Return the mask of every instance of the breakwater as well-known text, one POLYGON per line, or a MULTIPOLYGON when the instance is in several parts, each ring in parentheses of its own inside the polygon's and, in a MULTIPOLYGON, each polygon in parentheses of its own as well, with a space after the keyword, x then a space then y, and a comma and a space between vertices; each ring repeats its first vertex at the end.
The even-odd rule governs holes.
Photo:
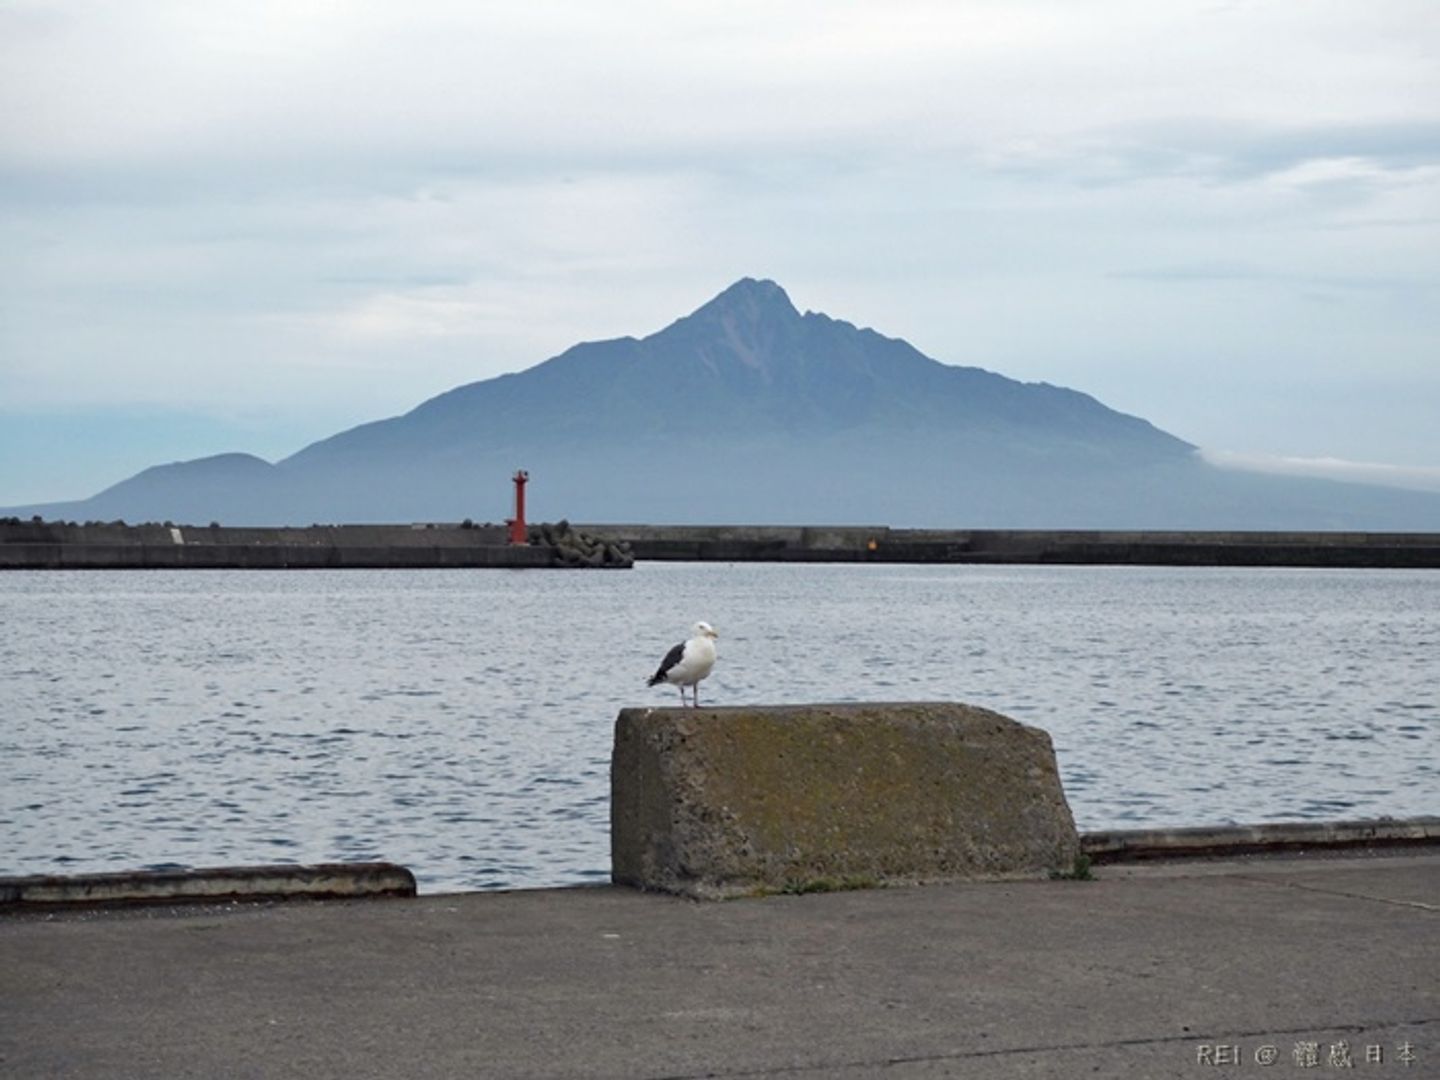
POLYGON ((1440 568, 1440 533, 1410 533, 1207 531, 999 530, 898 529, 880 526, 699 526, 605 524, 583 527, 629 544, 637 559, 696 561, 849 562, 922 563, 1419 568, 1440 568))
POLYGON ((13 522, 0 523, 0 569, 200 569, 569 568, 627 568, 632 562, 627 549, 562 524, 532 526, 529 544, 509 544, 505 526, 489 524, 342 525, 287 528, 196 527, 161 524, 13 522))
POLYGON ((330 525, 290 528, 13 522, 0 523, 0 569, 204 568, 209 569, 352 568, 532 568, 585 565, 626 566, 630 555, 641 560, 753 562, 829 562, 1397 568, 1440 568, 1440 533, 911 529, 882 526, 808 526, 592 524, 575 528, 588 544, 584 555, 555 544, 540 526, 533 527, 531 545, 507 545, 505 526, 489 524, 330 525), (618 561, 606 552, 625 553, 618 561))

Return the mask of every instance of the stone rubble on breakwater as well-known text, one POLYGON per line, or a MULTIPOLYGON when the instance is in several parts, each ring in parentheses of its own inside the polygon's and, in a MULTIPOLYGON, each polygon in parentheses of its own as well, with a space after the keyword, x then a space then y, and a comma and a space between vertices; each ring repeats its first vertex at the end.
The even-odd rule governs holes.
POLYGON ((568 521, 563 519, 555 524, 546 523, 529 526, 528 537, 530 545, 551 550, 554 565, 564 568, 625 569, 633 567, 634 559, 630 543, 622 541, 618 542, 573 528, 568 521))

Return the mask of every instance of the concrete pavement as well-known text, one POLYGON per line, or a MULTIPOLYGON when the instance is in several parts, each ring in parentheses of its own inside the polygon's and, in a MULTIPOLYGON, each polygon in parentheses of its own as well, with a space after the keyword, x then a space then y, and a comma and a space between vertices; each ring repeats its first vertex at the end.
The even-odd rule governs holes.
POLYGON ((1269 1075, 1440 1076, 1440 853, 1103 866, 1094 880, 943 885, 703 903, 612 888, 430 896, 413 899, 29 913, 0 916, 0 1076, 17 1078, 562 1077, 1008 1078, 1265 1076, 1269 1075))

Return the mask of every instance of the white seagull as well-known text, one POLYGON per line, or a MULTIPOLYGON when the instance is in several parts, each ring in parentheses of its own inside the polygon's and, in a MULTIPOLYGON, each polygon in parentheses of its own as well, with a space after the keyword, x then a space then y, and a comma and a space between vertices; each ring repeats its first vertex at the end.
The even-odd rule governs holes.
POLYGON ((654 675, 649 678, 647 685, 652 687, 664 681, 679 686, 683 708, 686 703, 685 686, 691 687, 694 707, 698 707, 698 683, 710 674, 716 659, 715 639, 719 636, 708 623, 702 621, 695 624, 690 639, 671 648, 660 664, 654 675))

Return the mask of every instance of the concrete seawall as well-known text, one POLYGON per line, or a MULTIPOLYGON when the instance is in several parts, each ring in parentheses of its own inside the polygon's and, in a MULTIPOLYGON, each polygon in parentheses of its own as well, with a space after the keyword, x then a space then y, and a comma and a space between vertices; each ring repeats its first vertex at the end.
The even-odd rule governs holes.
MULTIPOLYGON (((1440 568, 1440 533, 1214 532, 893 529, 885 526, 784 526, 599 524, 579 526, 587 534, 628 545, 640 560, 818 562, 1440 568)), ((544 547, 507 546, 503 526, 443 524, 315 526, 299 528, 253 528, 0 522, 0 569, 545 567, 558 564, 544 547)))
POLYGON ((553 565, 549 550, 524 546, 426 547, 365 546, 263 545, 53 544, 14 544, 0 546, 0 569, 332 569, 403 568, 426 569, 453 568, 546 568, 553 565))
POLYGON ((503 526, 449 524, 316 526, 292 528, 191 527, 166 524, 126 525, 122 523, 73 524, 40 522, 0 523, 0 569, 244 569, 477 568, 548 568, 563 564, 555 547, 542 543, 510 545, 503 526))
POLYGON ((1440 568, 1440 533, 1200 531, 998 530, 895 529, 880 526, 691 526, 608 524, 583 527, 630 544, 637 559, 700 561, 853 562, 1131 565, 1440 568))

